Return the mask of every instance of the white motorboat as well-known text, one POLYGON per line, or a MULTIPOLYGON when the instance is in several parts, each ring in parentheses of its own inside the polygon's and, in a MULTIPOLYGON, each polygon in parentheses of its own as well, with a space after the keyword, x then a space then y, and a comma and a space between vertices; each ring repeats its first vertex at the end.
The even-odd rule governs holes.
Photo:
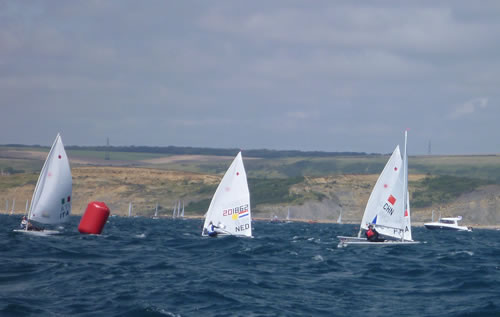
POLYGON ((467 231, 472 231, 472 227, 462 226, 460 226, 457 222, 462 220, 462 216, 458 216, 456 217, 447 217, 441 218, 436 222, 424 223, 424 225, 427 229, 436 230, 446 230, 467 231))

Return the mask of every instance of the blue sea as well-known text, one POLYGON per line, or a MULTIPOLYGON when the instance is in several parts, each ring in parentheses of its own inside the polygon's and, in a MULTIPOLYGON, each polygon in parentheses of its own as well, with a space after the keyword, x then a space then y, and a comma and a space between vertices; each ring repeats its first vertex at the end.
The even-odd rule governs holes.
POLYGON ((0 316, 302 316, 500 316, 500 230, 477 229, 472 232, 443 232, 414 228, 414 239, 423 242, 417 245, 382 247, 355 247, 337 248, 337 235, 351 235, 357 232, 357 225, 253 222, 254 238, 210 238, 200 237, 202 220, 184 220, 110 217, 102 235, 80 235, 77 230, 80 217, 72 216, 59 235, 42 237, 12 232, 19 225, 20 217, 0 215, 0 316))

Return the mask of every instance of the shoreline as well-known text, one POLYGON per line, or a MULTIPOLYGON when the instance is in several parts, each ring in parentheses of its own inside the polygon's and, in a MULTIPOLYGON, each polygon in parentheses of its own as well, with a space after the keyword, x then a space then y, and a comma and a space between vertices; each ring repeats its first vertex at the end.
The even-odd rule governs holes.
MULTIPOLYGON (((333 220, 323 219, 319 220, 307 219, 294 218, 288 220, 282 219, 278 219, 277 223, 283 223, 287 221, 294 222, 310 223, 312 224, 316 223, 325 224, 337 224, 337 220, 333 220)), ((467 224, 461 224, 476 229, 483 229, 500 230, 500 225, 467 224)), ((198 220, 203 220, 205 216, 201 215, 188 215, 183 218, 198 220)), ((253 217, 251 221, 263 221, 272 222, 272 220, 268 218, 260 217, 253 217)), ((25 213, 14 212, 13 214, 2 212, 0 214, 11 216, 17 216, 22 217, 25 213)), ((411 227, 424 227, 424 222, 413 222, 411 227)), ((359 222, 345 221, 341 224, 358 225, 359 227, 359 222)), ((159 216, 160 219, 172 219, 172 216, 159 216)), ((110 214, 110 218, 112 216, 127 217, 126 215, 110 214)), ((147 216, 137 215, 140 217, 150 218, 153 216, 147 216)), ((81 216, 84 214, 74 214, 71 216, 81 216)))

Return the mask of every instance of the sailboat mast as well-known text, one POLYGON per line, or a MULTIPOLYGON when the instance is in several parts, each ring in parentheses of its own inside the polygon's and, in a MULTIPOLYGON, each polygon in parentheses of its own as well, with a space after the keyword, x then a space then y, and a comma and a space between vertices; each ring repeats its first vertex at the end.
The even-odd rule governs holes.
MULTIPOLYGON (((403 218, 404 218, 407 211, 408 206, 407 205, 408 183, 408 174, 407 153, 407 134, 408 130, 405 130, 405 141, 404 145, 403 164, 403 170, 404 182, 403 187, 404 185, 403 192, 403 218)), ((405 229, 403 224, 403 228, 401 240, 404 241, 404 235, 405 233, 404 229, 405 229)))

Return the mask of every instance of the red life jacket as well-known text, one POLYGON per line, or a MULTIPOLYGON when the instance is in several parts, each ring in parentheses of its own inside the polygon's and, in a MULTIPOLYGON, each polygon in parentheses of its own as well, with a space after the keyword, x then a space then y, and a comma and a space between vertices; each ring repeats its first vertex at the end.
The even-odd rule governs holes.
POLYGON ((367 238, 369 238, 373 236, 374 235, 374 231, 373 233, 372 229, 369 229, 366 233, 367 238))

